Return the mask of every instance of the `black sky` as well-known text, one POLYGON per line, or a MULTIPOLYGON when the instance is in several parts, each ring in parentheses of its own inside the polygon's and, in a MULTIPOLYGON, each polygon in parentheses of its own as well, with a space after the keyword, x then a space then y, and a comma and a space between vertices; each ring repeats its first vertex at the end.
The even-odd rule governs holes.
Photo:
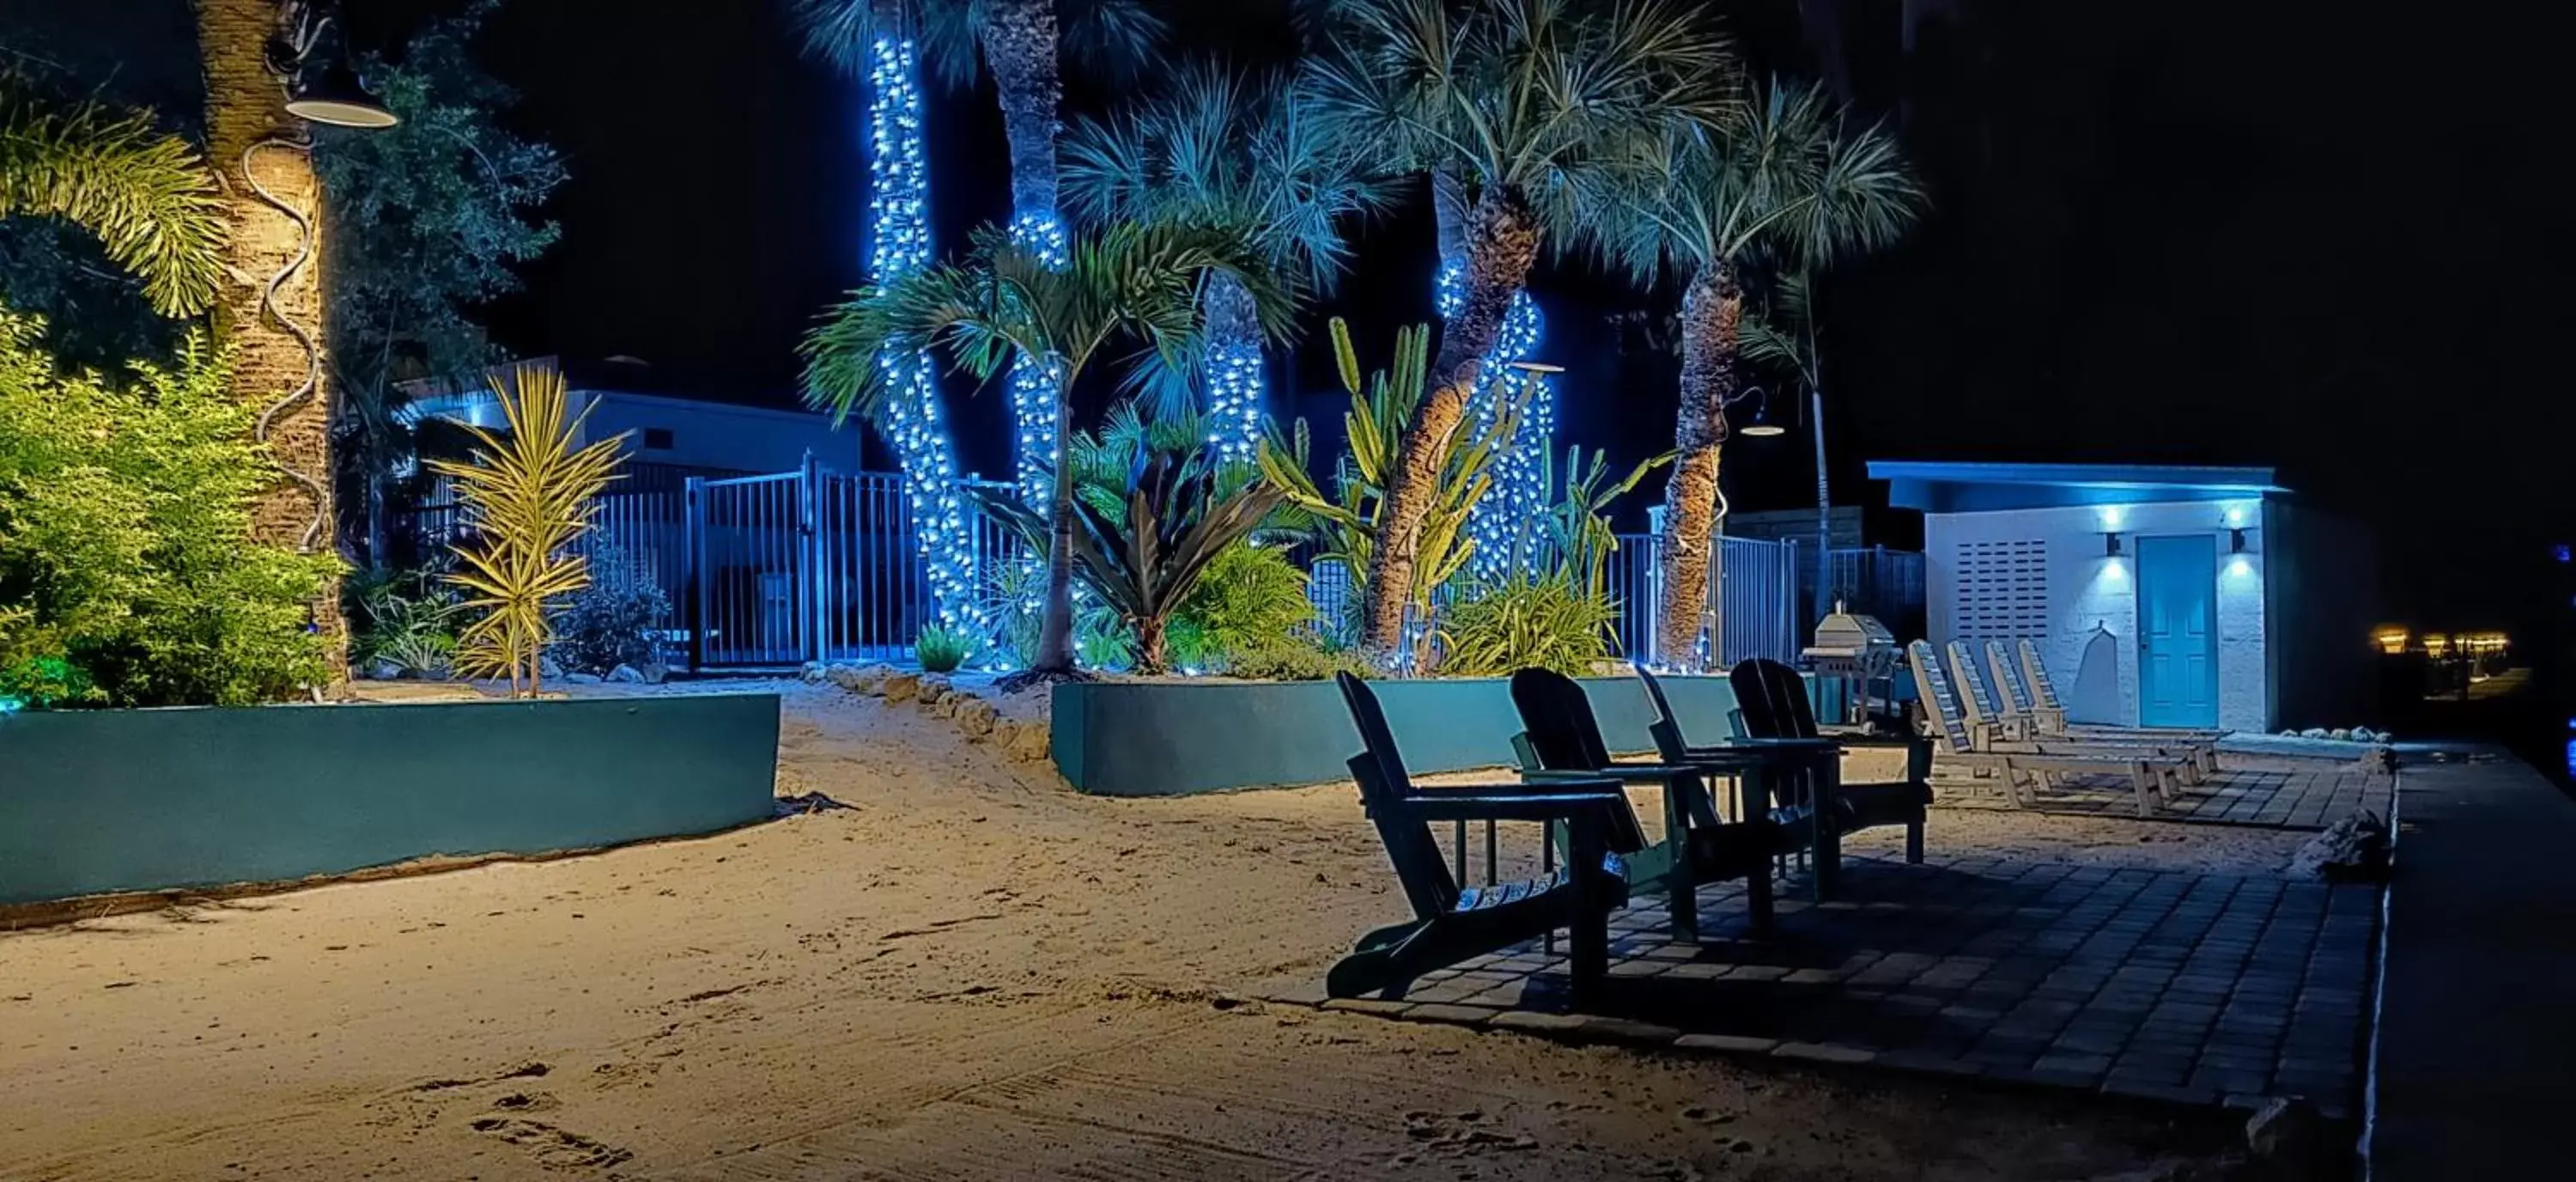
MULTIPOLYGON (((1932 182, 1937 212, 1902 248, 1838 273, 1826 291, 1832 470, 1839 489, 1862 490, 1861 461, 1889 457, 2275 464, 2289 485, 2380 525, 2393 600, 2434 616, 2499 615, 2518 593, 2501 572, 2569 525, 2568 397, 2555 361, 2576 227, 2556 177, 2565 110, 2550 38, 2515 11, 2269 0, 2126 5, 1950 0, 1957 19, 1902 54, 1899 0, 1842 0, 1856 90, 1893 121, 1932 182)), ((862 183, 856 87, 800 54, 776 0, 510 0, 480 43, 484 61, 526 96, 512 122, 564 149, 573 175, 554 207, 565 241, 528 272, 529 294, 492 311, 503 340, 522 352, 647 358, 659 387, 706 396, 782 403, 793 397, 796 337, 859 274, 862 183)), ((1546 353, 1571 367, 1564 438, 1632 460, 1668 445, 1673 400, 1669 358, 1621 350, 1607 318, 1670 303, 1577 263, 1558 263, 1532 283, 1551 320, 1546 353)), ((185 0, 0 0, 0 42, 180 115, 192 101, 185 0)), ((933 180, 945 244, 1002 210, 1002 146, 989 92, 935 96, 933 180)), ((1337 300, 1375 354, 1398 324, 1428 317, 1428 220, 1418 206, 1364 232, 1363 263, 1337 300)), ((1260 59, 1286 44, 1274 2, 1173 3, 1184 47, 1260 59)), ((1797 436, 1729 449, 1738 507, 1790 506, 1813 494, 1809 444, 1797 436)), ((1806 70, 1793 0, 1724 5, 1764 69, 1806 70)), ((356 0, 348 6, 360 42, 384 47, 450 0, 356 0)), ((999 398, 961 403, 970 467, 1001 471, 999 398)), ((1296 413, 1337 426, 1328 368, 1304 349, 1296 413)))

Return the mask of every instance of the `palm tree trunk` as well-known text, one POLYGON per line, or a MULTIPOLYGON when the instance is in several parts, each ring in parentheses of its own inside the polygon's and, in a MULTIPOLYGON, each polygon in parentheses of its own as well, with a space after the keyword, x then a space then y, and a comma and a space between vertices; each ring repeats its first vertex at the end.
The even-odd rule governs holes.
POLYGON ((987 6, 987 19, 981 34, 987 64, 996 84, 1009 153, 1013 217, 1040 215, 1053 219, 1058 209, 1056 143, 1059 135, 1062 94, 1058 58, 1058 26, 1051 0, 995 0, 987 6))
POLYGON ((1167 629, 1170 616, 1166 613, 1139 618, 1135 621, 1136 653, 1134 672, 1140 675, 1160 675, 1167 672, 1167 629))
POLYGON ((1365 648, 1382 655, 1402 651, 1405 608, 1414 596, 1414 578, 1422 529, 1439 485, 1453 436, 1460 429, 1468 402, 1514 298, 1535 262, 1541 234, 1535 217, 1516 196, 1490 188, 1477 200, 1468 225, 1466 291, 1462 308, 1446 322, 1429 389, 1413 409, 1398 453, 1367 578, 1362 640, 1365 648))
POLYGON ((1711 567, 1710 554, 1718 494, 1721 450, 1728 432, 1724 408, 1738 388, 1735 367, 1743 294, 1731 264, 1721 261, 1708 264, 1686 293, 1681 316, 1683 359, 1675 439, 1678 458, 1668 482, 1659 555, 1661 594, 1657 619, 1658 655, 1665 666, 1696 670, 1702 663, 1698 648, 1702 617, 1708 606, 1711 567))
POLYGON ((1253 297, 1240 280, 1225 272, 1210 272, 1200 300, 1208 345, 1202 363, 1202 384, 1207 393, 1209 419, 1206 434, 1216 442, 1220 456, 1227 460, 1251 460, 1259 439, 1266 383, 1263 366, 1262 334, 1253 297))
MULTIPOLYGON (((1031 672, 1039 674, 1068 674, 1075 671, 1071 541, 1074 527, 1074 507, 1070 449, 1057 449, 1050 509, 1046 583, 1039 638, 1031 672)), ((1069 389, 1060 385, 1056 393, 1056 436, 1061 439, 1070 425, 1069 389)))
MULTIPOLYGON (((236 350, 230 386, 236 398, 263 408, 263 439, 285 477, 254 506, 253 540, 311 553, 329 549, 335 544, 330 489, 330 390, 323 380, 320 194, 303 125, 284 110, 285 88, 267 64, 267 47, 281 17, 278 0, 196 0, 201 56, 206 78, 208 155, 223 189, 227 265, 215 311, 218 336, 236 350)), ((345 631, 334 580, 312 607, 315 625, 324 638, 334 686, 347 681, 345 631)))

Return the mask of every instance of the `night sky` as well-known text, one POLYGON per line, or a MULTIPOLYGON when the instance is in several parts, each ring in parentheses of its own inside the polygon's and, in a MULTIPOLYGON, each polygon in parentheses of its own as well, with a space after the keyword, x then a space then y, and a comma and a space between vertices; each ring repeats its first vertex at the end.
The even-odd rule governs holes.
MULTIPOLYGON (((1901 248, 1838 272, 1825 289, 1831 468, 1839 491, 1869 496, 1859 466, 1872 457, 2273 464, 2291 487, 2381 527, 2391 605, 2430 623, 2506 620, 2529 603, 2508 573, 2566 527, 2576 472, 2562 446, 2576 420, 2549 347, 2564 334, 2559 279, 2576 259, 2576 216, 2553 181, 2563 108, 2544 36, 2462 11, 2361 3, 2047 4, 1949 0, 1957 21, 1902 53, 1898 0, 1843 0, 1855 90, 1867 108, 1898 121, 1933 190, 1936 214, 1901 248)), ((594 359, 621 352, 651 361, 654 388, 781 405, 794 399, 796 337, 859 274, 862 179, 856 86, 801 55, 780 3, 763 0, 510 0, 480 42, 486 64, 525 94, 512 122, 562 148, 573 173, 553 209, 566 238, 491 321, 514 350, 594 359)), ((1614 330, 1613 316, 1667 311, 1672 301, 1569 259, 1545 267, 1532 286, 1551 322, 1543 354, 1570 367, 1561 441, 1608 447, 1623 464, 1670 445, 1673 361, 1614 330)), ((0 0, 0 43, 186 122, 195 99, 185 0, 0 0)), ((1429 214, 1419 203, 1361 232, 1362 267, 1308 324, 1315 345, 1327 310, 1353 317, 1367 358, 1403 323, 1429 318, 1429 214)), ((1003 210, 999 121, 987 92, 934 94, 932 179, 947 245, 1003 210)), ((1288 40, 1275 2, 1168 3, 1185 49, 1272 62, 1288 40)), ((1812 504, 1811 444, 1796 432, 1729 448, 1729 486, 1738 509, 1812 504)), ((1808 71, 1792 0, 1723 5, 1762 70, 1808 71)), ((349 5, 360 44, 387 47, 448 0, 363 0, 349 5)), ((960 402, 969 467, 1004 471, 998 391, 960 402)), ((1298 413, 1336 432, 1342 400, 1319 347, 1297 351, 1298 413)), ((1075 80, 1077 108, 1108 100, 1075 80)), ((1889 514, 1889 542, 1912 541, 1889 514)))

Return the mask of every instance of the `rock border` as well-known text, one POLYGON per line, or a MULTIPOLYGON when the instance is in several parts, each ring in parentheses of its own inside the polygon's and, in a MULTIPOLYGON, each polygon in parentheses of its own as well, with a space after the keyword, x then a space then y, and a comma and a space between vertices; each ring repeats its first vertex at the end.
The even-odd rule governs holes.
POLYGON ((1051 727, 1044 721, 1020 722, 1001 717, 998 708, 984 696, 957 688, 948 675, 901 669, 888 663, 841 663, 807 662, 799 678, 809 684, 830 684, 856 696, 883 699, 889 706, 911 704, 922 713, 950 721, 967 741, 995 747, 1015 762, 1044 762, 1050 757, 1051 727))

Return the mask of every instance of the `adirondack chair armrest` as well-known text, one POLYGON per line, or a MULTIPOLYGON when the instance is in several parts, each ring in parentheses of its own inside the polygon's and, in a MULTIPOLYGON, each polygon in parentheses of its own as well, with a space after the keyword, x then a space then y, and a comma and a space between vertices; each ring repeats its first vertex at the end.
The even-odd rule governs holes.
MULTIPOLYGON (((1515 769, 1525 786, 1562 786, 1569 785, 1584 787, 1611 782, 1604 773, 1584 770, 1524 768, 1515 769)), ((1453 788, 1440 788, 1439 791, 1451 791, 1453 788)))
POLYGON ((1528 821, 1583 820, 1607 815, 1610 809, 1627 806, 1615 783, 1597 779, 1549 786, 1549 791, 1530 791, 1539 785, 1476 785, 1426 790, 1406 799, 1405 811, 1424 821, 1528 821), (1590 791, 1566 791, 1578 784, 1590 791))

